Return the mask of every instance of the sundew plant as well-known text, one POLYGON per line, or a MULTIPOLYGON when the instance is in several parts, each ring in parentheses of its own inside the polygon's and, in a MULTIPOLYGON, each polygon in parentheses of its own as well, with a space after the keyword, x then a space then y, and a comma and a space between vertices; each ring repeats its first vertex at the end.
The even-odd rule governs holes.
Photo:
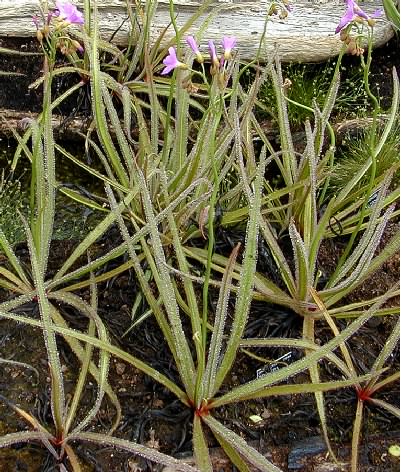
MULTIPOLYGON (((393 315, 397 308, 385 305, 400 293, 397 285, 375 298, 351 304, 346 298, 397 251, 398 235, 394 235, 380 251, 378 247, 387 223, 399 214, 394 204, 399 194, 391 183, 398 166, 393 162, 382 172, 377 172, 377 159, 397 123, 399 90, 397 74, 393 74, 394 99, 384 126, 378 126, 379 105, 368 83, 374 22, 381 12, 368 15, 352 0, 347 0, 347 9, 336 30, 344 44, 326 96, 320 107, 315 103, 309 106, 310 119, 305 121, 305 148, 295 150, 287 109, 287 101, 279 56, 271 57, 264 66, 257 61, 243 66, 237 55, 237 38, 222 33, 221 45, 207 39, 206 27, 218 9, 210 11, 194 36, 187 33, 211 2, 206 2, 181 29, 177 26, 174 2, 170 1, 170 19, 176 37, 164 42, 164 31, 152 45, 149 30, 158 2, 127 5, 134 41, 124 51, 100 37, 97 1, 85 0, 83 13, 73 3, 60 1, 34 19, 43 56, 43 77, 33 85, 43 87, 43 111, 21 136, 14 131, 18 144, 12 168, 23 158, 31 163, 30 207, 29 218, 22 218, 31 264, 23 264, 4 230, 0 230, 0 246, 7 263, 0 270, 0 286, 11 295, 0 304, 0 317, 39 329, 44 337, 50 380, 51 424, 46 424, 5 397, 0 399, 26 421, 30 429, 2 435, 0 447, 35 441, 45 447, 60 470, 84 470, 75 447, 79 441, 122 449, 178 471, 213 471, 209 446, 218 443, 238 470, 280 471, 278 467, 221 420, 219 413, 229 404, 278 396, 313 393, 324 436, 333 459, 324 401, 324 392, 352 386, 359 395, 354 427, 352 466, 356 471, 363 402, 370 401, 396 414, 396 408, 373 397, 377 390, 398 378, 393 373, 385 377, 386 363, 398 340, 395 329, 369 372, 359 372, 353 364, 346 343, 371 317, 393 315), (122 419, 122 407, 108 375, 111 357, 127 362, 172 393, 192 415, 193 466, 152 448, 119 437, 115 432, 122 419), (330 117, 336 102, 342 56, 346 51, 360 55, 366 93, 373 105, 372 125, 368 131, 368 150, 355 175, 334 196, 329 181, 335 168, 336 140, 330 117), (132 307, 133 315, 143 301, 147 307, 140 319, 153 316, 166 343, 170 363, 176 368, 167 375, 153 367, 150 359, 136 357, 111 341, 100 307, 99 285, 131 270, 140 288, 132 307), (57 272, 47 270, 57 207, 56 152, 72 161, 78 170, 101 181, 105 192, 95 200, 79 191, 60 189, 71 198, 99 212, 100 221, 61 263, 57 272), (54 141, 51 113, 61 102, 83 88, 89 87, 93 120, 83 138, 85 149, 97 163, 93 167, 54 141), (297 338, 246 339, 244 335, 254 299, 289 308, 302 319, 302 331, 297 338), (234 387, 226 381, 234 369, 240 349, 269 348, 280 346, 300 351, 298 361, 234 387), (280 141, 278 149, 269 140, 256 119, 255 111, 261 87, 269 77, 273 85, 280 141), (318 265, 319 250, 323 241, 333 237, 333 220, 339 223, 348 242, 331 275, 322 283, 318 265), (59 347, 61 336, 80 365, 72 397, 68 400, 59 347), (216 253, 217 224, 227 227, 241 226, 247 236, 225 256, 216 253), (257 270, 258 248, 261 243, 268 248, 282 281, 279 285, 257 270), (96 258, 91 251, 100 237, 106 237, 112 225, 118 226, 123 241, 96 258), (81 81, 59 96, 53 96, 51 84, 56 75, 76 73, 81 81), (113 425, 107 430, 95 421, 106 396, 116 411, 113 425), (87 320, 85 328, 73 329, 64 312, 70 306, 87 320), (91 405, 83 407, 83 394, 89 382, 95 382, 97 393, 91 405), (328 327, 333 336, 321 346, 315 336, 317 324, 328 327), (273 188, 267 176, 272 166, 280 171, 281 188, 273 188), (239 80, 251 67, 255 72, 253 84, 245 91, 239 80), (334 364, 337 373, 322 381, 320 371, 322 363, 334 364), (303 370, 310 375, 303 383, 287 382, 303 370), (280 245, 285 234, 292 245, 290 254, 280 245), (348 318, 350 323, 340 330, 336 318, 348 318), (33 302, 38 309, 32 313, 25 308, 33 302), (366 57, 362 48, 362 37, 367 38, 366 57), (67 61, 59 66, 56 60, 62 54, 67 61), (220 222, 217 209, 224 209, 220 222)), ((284 18, 293 12, 287 3, 275 3, 268 13, 284 18)))

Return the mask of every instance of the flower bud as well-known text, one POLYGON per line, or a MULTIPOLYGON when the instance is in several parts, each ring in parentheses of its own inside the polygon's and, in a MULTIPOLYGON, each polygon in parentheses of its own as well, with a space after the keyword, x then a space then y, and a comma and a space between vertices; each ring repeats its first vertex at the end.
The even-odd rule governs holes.
POLYGON ((347 44, 349 44, 350 40, 350 37, 348 31, 346 29, 342 29, 340 32, 340 40, 346 43, 347 44))
POLYGON ((269 9, 267 15, 270 16, 277 15, 278 13, 278 9, 277 5, 273 4, 272 4, 269 9))
POLYGON ((218 72, 220 65, 219 59, 218 59, 215 46, 213 41, 209 40, 208 44, 210 57, 212 65, 211 66, 210 71, 211 75, 215 75, 218 72))
POLYGON ((288 11, 284 9, 281 9, 281 11, 279 15, 279 18, 282 20, 288 17, 288 11))
POLYGON ((291 88, 292 84, 292 82, 289 78, 285 78, 284 82, 283 83, 283 88, 286 92, 287 91, 291 88))
POLYGON ((75 40, 71 40, 71 44, 75 51, 77 51, 77 50, 81 52, 83 52, 84 48, 83 47, 79 42, 75 40))
POLYGON ((226 75, 224 71, 220 72, 219 72, 217 76, 217 83, 220 90, 223 92, 227 85, 227 79, 226 75))

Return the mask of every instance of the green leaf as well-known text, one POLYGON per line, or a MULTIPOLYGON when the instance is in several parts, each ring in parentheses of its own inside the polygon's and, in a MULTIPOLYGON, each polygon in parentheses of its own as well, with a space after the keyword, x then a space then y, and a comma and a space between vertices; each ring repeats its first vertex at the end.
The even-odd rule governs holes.
POLYGON ((383 0, 383 5, 387 19, 390 21, 396 31, 400 31, 400 15, 397 7, 397 3, 393 0, 383 0))
POLYGON ((131 441, 109 436, 104 434, 85 432, 81 432, 79 433, 70 435, 68 439, 71 441, 81 441, 94 443, 103 446, 110 446, 118 449, 122 449, 145 458, 151 461, 164 465, 168 467, 172 467, 174 471, 181 472, 199 472, 199 470, 167 455, 159 452, 155 449, 138 444, 131 441))
MULTIPOLYGON (((50 297, 73 306, 83 314, 85 314, 96 327, 99 339, 106 344, 110 343, 105 326, 93 307, 87 304, 79 297, 73 294, 60 291, 58 292, 53 292, 50 297)), ((105 390, 108 375, 110 354, 106 351, 100 350, 99 355, 98 378, 97 376, 98 389, 96 401, 90 410, 75 428, 73 433, 80 431, 94 418, 100 409, 105 390)), ((89 367, 90 361, 90 357, 85 359, 83 365, 89 367)), ((87 357, 91 352, 87 350, 87 357)), ((89 331, 89 336, 92 334, 89 331)))
MULTIPOLYGON (((90 336, 79 331, 67 328, 61 326, 53 325, 53 331, 66 337, 70 337, 90 344, 113 355, 134 366, 152 378, 157 382, 163 385, 181 400, 186 405, 188 405, 186 393, 182 390, 173 382, 165 376, 145 363, 121 349, 117 347, 90 336)), ((40 321, 19 315, 0 311, 0 317, 17 321, 27 325, 42 328, 42 324, 40 321)))
POLYGON ((213 407, 217 407, 229 403, 240 401, 244 398, 249 398, 249 396, 267 387, 267 386, 289 378, 294 375, 309 368, 315 363, 337 348, 342 343, 346 341, 351 336, 369 319, 375 314, 376 309, 390 297, 392 292, 390 289, 385 296, 362 315, 347 326, 340 334, 318 349, 301 359, 286 367, 274 372, 268 374, 259 379, 254 380, 244 385, 234 388, 229 392, 218 398, 213 401, 213 407))
POLYGON ((215 391, 216 372, 217 372, 222 349, 225 323, 227 315, 228 304, 231 291, 231 285, 235 262, 239 251, 240 245, 238 244, 233 250, 230 256, 226 270, 224 273, 216 309, 215 317, 209 349, 208 359, 202 381, 203 387, 203 397, 207 399, 212 398, 213 394, 215 391))
POLYGON ((308 293, 309 287, 312 286, 312 275, 309 270, 309 258, 308 249, 297 230, 293 221, 289 224, 289 233, 293 249, 296 272, 297 294, 297 299, 301 301, 306 301, 308 293))
POLYGON ((225 453, 235 467, 241 472, 250 472, 250 468, 246 462, 241 456, 237 450, 231 445, 229 441, 228 441, 215 430, 212 432, 222 447, 225 453))
POLYGON ((373 398, 372 398, 368 401, 378 407, 382 408, 387 411, 391 413, 393 415, 398 418, 400 418, 400 409, 392 405, 385 401, 379 399, 373 398))
POLYGON ((44 270, 43 261, 38 261, 38 256, 35 249, 31 231, 28 226, 26 221, 22 218, 26 233, 34 283, 36 289, 41 320, 40 324, 42 329, 45 342, 51 377, 51 408, 57 435, 63 431, 63 421, 65 413, 65 397, 63 380, 61 366, 53 324, 51 316, 51 308, 44 285, 44 270))
POLYGON ((224 426, 211 415, 205 415, 202 419, 214 433, 222 438, 249 463, 258 470, 262 472, 281 472, 279 468, 274 465, 255 449, 249 446, 243 438, 224 426))
POLYGON ((96 123, 96 130, 103 147, 116 173, 121 184, 128 188, 129 186, 129 178, 123 166, 110 134, 106 117, 106 112, 102 92, 102 84, 103 82, 100 71, 98 44, 99 30, 98 12, 95 2, 93 8, 93 30, 91 38, 85 38, 85 48, 88 54, 90 60, 91 70, 91 85, 93 97, 91 101, 93 108, 93 112, 96 123))
MULTIPOLYGON (((33 441, 37 441, 41 442, 43 439, 43 431, 23 431, 19 432, 6 434, 0 437, 0 448, 8 447, 19 444, 23 443, 27 443, 33 441)), ((52 439, 50 433, 48 435, 48 439, 52 439)))
MULTIPOLYGON (((119 424, 121 419, 121 407, 117 396, 111 387, 107 382, 104 386, 105 391, 114 407, 116 411, 116 416, 111 430, 115 430, 119 424)), ((87 354, 79 341, 72 337, 64 336, 71 350, 77 357, 79 361, 83 366, 83 370, 87 354)), ((55 306, 51 305, 51 313, 53 321, 57 326, 69 329, 68 325, 55 306)), ((89 372, 95 381, 99 384, 101 376, 99 369, 91 359, 89 365, 89 372)), ((69 417, 72 417, 69 421, 71 424, 75 414, 72 412, 73 406, 71 406, 69 412, 69 417)), ((89 332, 87 336, 92 336, 89 332)), ((88 350, 88 346, 92 346, 90 343, 87 347, 88 350)))
POLYGON ((266 148, 264 147, 261 152, 259 164, 254 185, 254 192, 250 205, 251 210, 246 233, 246 241, 241 269, 239 286, 236 301, 232 326, 227 345, 226 351, 217 372, 213 394, 219 389, 231 367, 235 359, 236 353, 239 346, 246 323, 248 317, 254 284, 254 275, 256 271, 256 257, 261 203, 262 187, 266 158, 266 148))
POLYGON ((193 430, 193 443, 194 453, 197 465, 202 472, 213 472, 213 469, 209 453, 209 449, 207 443, 202 427, 201 418, 196 414, 194 415, 193 430))
MULTIPOLYGON (((385 363, 388 358, 394 351, 400 339, 400 319, 398 319, 391 333, 379 354, 376 358, 371 370, 374 372, 382 369, 385 363)), ((367 387, 371 392, 373 385, 376 383, 372 380, 367 387)))
MULTIPOLYGON (((229 402, 258 399, 283 395, 290 395, 310 393, 319 394, 328 391, 357 385, 362 382, 372 379, 373 374, 367 374, 365 375, 344 380, 321 382, 317 381, 312 383, 300 384, 295 384, 272 386, 268 386, 258 391, 248 394, 250 395, 243 394, 240 399, 229 402)), ((221 402, 213 402, 210 406, 214 407, 216 403, 220 406, 221 402)), ((319 397, 318 402, 322 401, 319 397)))

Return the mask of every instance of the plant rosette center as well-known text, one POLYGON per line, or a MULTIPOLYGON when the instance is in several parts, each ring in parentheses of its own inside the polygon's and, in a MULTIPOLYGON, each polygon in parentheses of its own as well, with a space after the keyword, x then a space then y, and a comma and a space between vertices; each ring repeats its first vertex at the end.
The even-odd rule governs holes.
POLYGON ((193 401, 189 399, 188 401, 189 405, 193 408, 195 415, 199 417, 203 417, 207 416, 212 408, 212 406, 211 402, 207 400, 203 400, 200 406, 197 407, 193 401))
POLYGON ((372 390, 367 388, 359 388, 357 387, 356 389, 358 400, 363 402, 371 400, 372 390))

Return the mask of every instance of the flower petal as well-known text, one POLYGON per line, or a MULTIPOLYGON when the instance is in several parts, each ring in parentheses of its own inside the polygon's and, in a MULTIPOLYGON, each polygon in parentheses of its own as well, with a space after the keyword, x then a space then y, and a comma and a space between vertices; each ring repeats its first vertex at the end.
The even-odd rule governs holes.
POLYGON ((174 69, 178 67, 182 67, 183 68, 187 66, 182 62, 178 61, 175 48, 171 47, 167 50, 169 51, 169 55, 164 58, 163 63, 166 66, 161 73, 162 75, 166 75, 174 69))
POLYGON ((197 44, 195 38, 192 36, 187 36, 186 39, 187 44, 191 47, 192 50, 195 54, 199 53, 198 45, 197 44))
POLYGON ((237 40, 236 37, 230 37, 224 36, 226 37, 223 37, 222 43, 224 50, 231 50, 235 45, 237 40))
POLYGON ((63 2, 60 0, 56 0, 56 9, 58 10, 60 18, 72 24, 83 24, 84 22, 83 13, 78 10, 76 6, 69 2, 63 2))
POLYGON ((382 9, 378 9, 376 10, 375 10, 371 16, 371 18, 377 18, 383 15, 384 14, 384 10, 382 9))
POLYGON ((353 0, 348 0, 347 3, 347 9, 345 13, 340 20, 340 21, 335 31, 336 35, 338 33, 345 27, 354 20, 355 16, 354 8, 355 2, 354 4, 353 0))

